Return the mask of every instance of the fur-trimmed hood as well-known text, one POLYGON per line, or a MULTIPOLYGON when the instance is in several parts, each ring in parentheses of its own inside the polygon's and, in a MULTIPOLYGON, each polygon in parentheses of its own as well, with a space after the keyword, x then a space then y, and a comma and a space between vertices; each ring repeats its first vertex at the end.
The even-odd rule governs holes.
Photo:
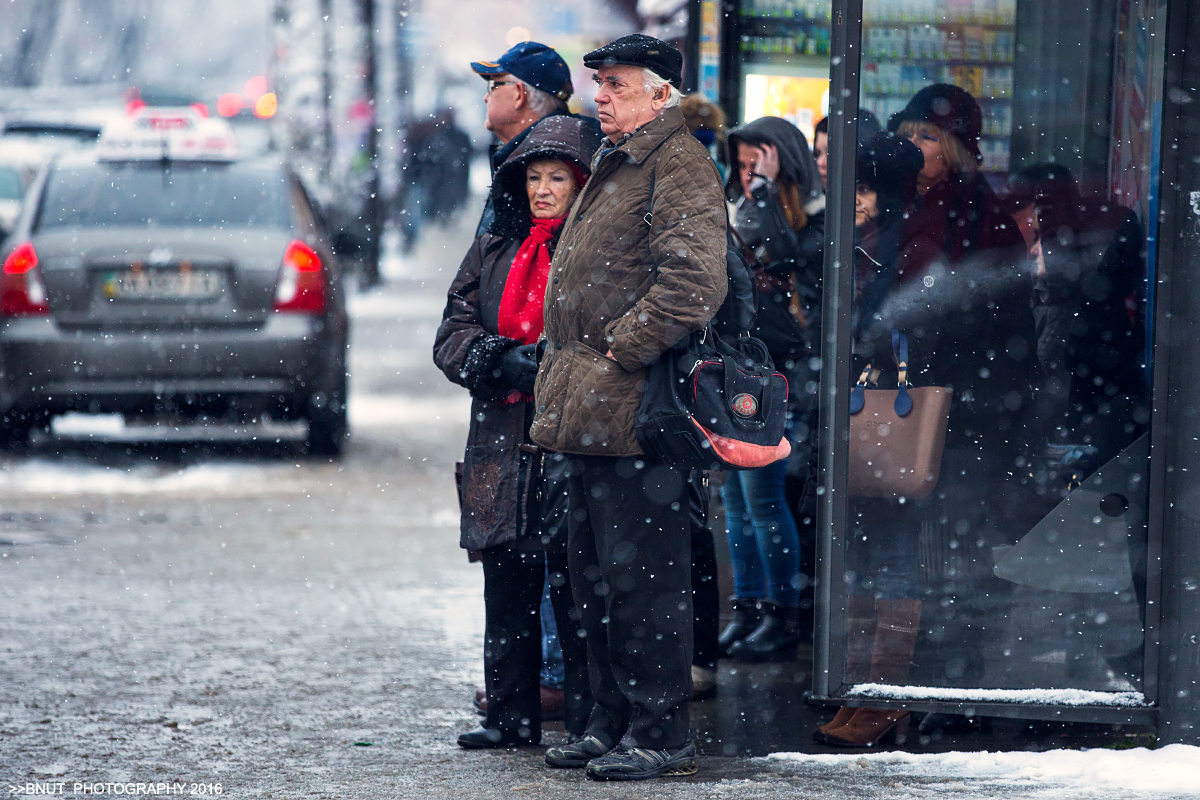
POLYGON ((555 115, 544 119, 536 124, 522 142, 503 163, 495 174, 491 194, 495 216, 488 233, 505 238, 523 240, 528 236, 531 220, 528 197, 525 187, 525 167, 533 161, 555 159, 571 162, 585 175, 589 173, 592 157, 600 145, 602 137, 594 120, 570 115, 555 115))

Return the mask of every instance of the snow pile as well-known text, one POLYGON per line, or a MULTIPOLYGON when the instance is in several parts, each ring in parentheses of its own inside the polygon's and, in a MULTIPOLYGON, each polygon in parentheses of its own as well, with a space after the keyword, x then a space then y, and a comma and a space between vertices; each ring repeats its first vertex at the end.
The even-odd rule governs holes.
POLYGON ((471 401, 469 396, 465 392, 449 396, 377 395, 350 394, 348 405, 349 417, 352 430, 358 427, 403 427, 416 426, 424 429, 436 426, 460 426, 465 428, 469 422, 471 401))
POLYGON ((815 766, 862 775, 864 769, 872 769, 894 777, 937 779, 957 778, 996 781, 1039 789, 1055 787, 1077 790, 1097 790, 1108 789, 1171 795, 1200 796, 1200 747, 1175 744, 1153 750, 1139 748, 1124 750, 1093 749, 1037 752, 911 754, 903 752, 837 755, 825 754, 776 753, 767 757, 772 760, 815 766))
POLYGON ((223 495, 260 493, 264 491, 291 490, 297 487, 286 476, 291 468, 284 466, 267 468, 243 464, 203 464, 176 470, 164 470, 147 466, 129 468, 107 467, 75 462, 53 462, 38 458, 0 468, 0 492, 62 496, 80 494, 117 494, 140 495, 162 493, 182 493, 215 492, 223 495))
POLYGON ((889 685, 869 683, 854 685, 847 694, 852 697, 909 700, 931 700, 984 703, 988 702, 1045 705, 1142 707, 1148 705, 1142 693, 1130 691, 1120 692, 1106 692, 1071 689, 1041 689, 1019 690, 995 689, 969 689, 889 685))

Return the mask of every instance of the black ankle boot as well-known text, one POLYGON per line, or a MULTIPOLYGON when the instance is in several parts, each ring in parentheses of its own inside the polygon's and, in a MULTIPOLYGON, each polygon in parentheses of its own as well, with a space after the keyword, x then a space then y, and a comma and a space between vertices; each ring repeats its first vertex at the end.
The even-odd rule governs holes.
POLYGON ((738 661, 753 663, 773 661, 790 661, 796 658, 798 645, 802 638, 802 617, 804 612, 798 607, 788 607, 764 600, 759 602, 763 613, 762 622, 754 631, 731 647, 729 657, 738 661))
POLYGON ((721 657, 726 658, 730 657, 730 648, 749 635, 760 625, 762 618, 758 605, 758 600, 751 598, 741 598, 735 597, 730 599, 730 605, 732 613, 731 621, 720 635, 718 641, 718 649, 721 657))

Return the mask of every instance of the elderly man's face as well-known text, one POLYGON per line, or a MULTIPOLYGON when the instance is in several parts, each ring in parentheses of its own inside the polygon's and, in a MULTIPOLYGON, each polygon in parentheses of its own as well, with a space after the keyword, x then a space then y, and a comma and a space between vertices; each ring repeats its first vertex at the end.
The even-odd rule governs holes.
POLYGON ((519 125, 522 119, 526 101, 524 88, 511 74, 488 75, 488 90, 484 98, 487 109, 485 128, 495 133, 501 140, 506 142, 522 129, 511 130, 519 125))
POLYGON ((602 131, 613 141, 655 119, 664 107, 669 96, 669 87, 662 87, 652 95, 647 93, 641 68, 623 65, 606 66, 599 67, 593 78, 597 84, 595 99, 602 131))

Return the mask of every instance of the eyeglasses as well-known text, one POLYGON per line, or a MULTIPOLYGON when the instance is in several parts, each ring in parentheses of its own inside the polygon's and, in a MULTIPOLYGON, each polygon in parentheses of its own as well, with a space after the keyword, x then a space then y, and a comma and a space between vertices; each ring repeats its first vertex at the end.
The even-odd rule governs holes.
POLYGON ((488 93, 490 93, 500 86, 509 85, 520 85, 513 81, 509 81, 490 79, 487 81, 488 93))

